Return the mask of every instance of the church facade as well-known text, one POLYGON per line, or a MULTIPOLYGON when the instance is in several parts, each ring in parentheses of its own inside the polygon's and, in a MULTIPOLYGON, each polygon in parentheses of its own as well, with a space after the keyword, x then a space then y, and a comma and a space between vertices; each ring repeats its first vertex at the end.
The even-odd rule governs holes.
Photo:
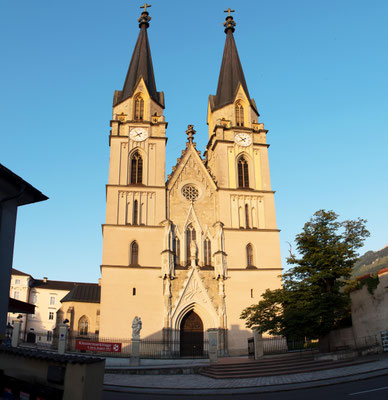
POLYGON ((189 355, 194 348, 200 349, 209 329, 218 329, 219 354, 243 354, 247 352, 247 337, 252 336, 239 316, 245 307, 258 302, 265 289, 280 287, 281 264, 279 238, 275 215, 274 194, 271 188, 266 131, 261 123, 255 102, 249 94, 233 35, 235 24, 230 12, 224 24, 226 39, 216 95, 209 96, 208 111, 209 141, 203 154, 196 148, 194 127, 189 125, 187 131, 187 143, 171 173, 165 178, 166 131, 167 123, 163 114, 165 106, 163 92, 157 92, 147 31, 150 18, 146 8, 139 19, 140 30, 122 91, 114 92, 113 114, 109 139, 110 147, 109 181, 106 188, 106 221, 103 225, 103 252, 101 270, 101 296, 100 337, 127 338, 131 336, 131 322, 138 315, 142 320, 141 337, 180 343, 182 355, 189 355))

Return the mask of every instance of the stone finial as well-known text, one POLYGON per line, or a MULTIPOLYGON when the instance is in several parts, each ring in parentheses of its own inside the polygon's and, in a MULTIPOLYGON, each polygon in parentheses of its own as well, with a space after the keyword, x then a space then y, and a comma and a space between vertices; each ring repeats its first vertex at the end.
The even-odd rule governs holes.
POLYGON ((194 136, 196 133, 196 132, 193 128, 194 125, 188 125, 188 130, 187 128, 186 133, 188 136, 188 140, 191 144, 192 142, 193 144, 194 136))
POLYGON ((229 8, 226 10, 223 11, 228 13, 226 20, 223 24, 225 28, 225 32, 226 34, 229 29, 232 31, 232 34, 235 30, 236 23, 235 23, 231 14, 231 12, 235 12, 236 11, 229 8))
POLYGON ((151 5, 146 3, 142 6, 139 7, 144 9, 139 19, 138 20, 140 29, 143 24, 144 24, 147 29, 149 26, 149 22, 151 19, 148 12, 147 13, 147 8, 151 7, 151 5))

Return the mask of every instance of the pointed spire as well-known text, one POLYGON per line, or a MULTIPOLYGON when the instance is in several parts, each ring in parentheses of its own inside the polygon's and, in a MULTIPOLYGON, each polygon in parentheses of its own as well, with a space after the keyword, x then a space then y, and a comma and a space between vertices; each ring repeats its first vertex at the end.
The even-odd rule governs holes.
POLYGON ((147 32, 151 18, 146 8, 152 6, 146 3, 140 8, 145 8, 138 20, 140 31, 134 50, 121 95, 119 101, 120 102, 132 96, 135 89, 138 84, 141 77, 143 78, 149 94, 151 98, 164 108, 164 102, 163 93, 157 92, 150 49, 147 32))
POLYGON ((234 102, 240 83, 241 84, 253 108, 257 112, 256 108, 250 97, 237 49, 233 34, 236 24, 231 13, 235 11, 229 8, 224 12, 229 12, 224 23, 226 38, 224 50, 216 94, 213 98, 214 109, 217 109, 234 102))

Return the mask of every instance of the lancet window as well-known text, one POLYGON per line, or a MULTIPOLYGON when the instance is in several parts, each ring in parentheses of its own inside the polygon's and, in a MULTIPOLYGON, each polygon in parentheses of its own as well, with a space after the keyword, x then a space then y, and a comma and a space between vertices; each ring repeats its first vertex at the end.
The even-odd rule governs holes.
POLYGON ((88 318, 84 315, 79 319, 78 326, 78 331, 79 335, 87 335, 88 333, 88 318))
POLYGON ((139 211, 138 200, 135 200, 133 204, 133 222, 132 220, 133 225, 138 225, 139 223, 139 211))
POLYGON ((137 95, 134 101, 134 120, 144 120, 144 101, 141 95, 137 95))
POLYGON ((254 253, 252 244, 248 244, 246 247, 247 263, 247 267, 250 267, 254 266, 254 253))
POLYGON ((141 156, 139 152, 137 151, 132 155, 131 160, 131 184, 141 184, 142 182, 143 166, 143 161, 141 156))
POLYGON ((207 266, 211 266, 211 241, 207 237, 204 241, 204 265, 207 266))
POLYGON ((180 265, 180 239, 176 237, 173 242, 173 246, 174 260, 175 265, 180 265))
POLYGON ((138 265, 138 264, 139 256, 138 258, 139 253, 139 249, 138 245, 136 241, 133 241, 130 246, 130 265, 138 265))
POLYGON ((244 109, 240 101, 239 101, 235 103, 235 109, 236 125, 239 126, 244 126, 244 109))
POLYGON ((238 187, 241 188, 249 188, 249 169, 248 162, 244 156, 241 156, 238 160, 238 187))
POLYGON ((187 227, 186 232, 186 240, 187 258, 187 262, 190 263, 191 247, 191 243, 196 240, 196 232, 193 226, 191 224, 187 227))

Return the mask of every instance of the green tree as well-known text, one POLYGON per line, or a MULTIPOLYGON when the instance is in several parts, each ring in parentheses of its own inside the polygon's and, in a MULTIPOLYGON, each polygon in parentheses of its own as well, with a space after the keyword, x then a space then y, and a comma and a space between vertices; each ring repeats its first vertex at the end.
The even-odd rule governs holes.
POLYGON ((291 252, 286 262, 292 266, 283 276, 283 288, 272 290, 267 289, 260 302, 247 308, 241 313, 241 318, 246 320, 246 326, 257 330, 262 333, 267 332, 273 335, 283 335, 289 338, 307 337, 312 338, 322 338, 333 329, 339 327, 343 321, 350 317, 350 304, 349 295, 343 288, 350 277, 354 263, 358 258, 357 250, 362 246, 365 239, 370 234, 365 226, 366 221, 362 219, 342 221, 338 221, 338 215, 332 211, 318 210, 304 226, 302 232, 295 237, 296 247, 299 258, 291 252))

